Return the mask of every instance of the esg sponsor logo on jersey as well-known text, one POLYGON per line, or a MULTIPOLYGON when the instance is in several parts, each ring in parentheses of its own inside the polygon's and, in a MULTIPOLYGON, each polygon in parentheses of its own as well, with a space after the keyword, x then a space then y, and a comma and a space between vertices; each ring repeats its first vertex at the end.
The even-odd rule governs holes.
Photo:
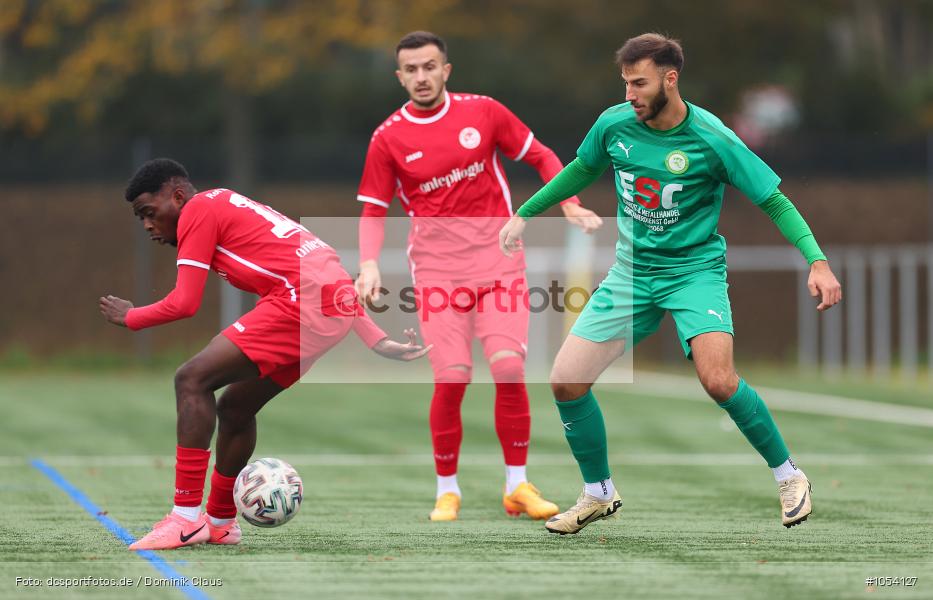
POLYGON ((678 203, 673 194, 683 189, 683 184, 671 183, 663 185, 658 180, 647 177, 636 177, 634 174, 619 170, 618 173, 623 199, 628 202, 636 202, 645 209, 652 210, 660 208, 664 210, 672 210, 678 208, 678 203))

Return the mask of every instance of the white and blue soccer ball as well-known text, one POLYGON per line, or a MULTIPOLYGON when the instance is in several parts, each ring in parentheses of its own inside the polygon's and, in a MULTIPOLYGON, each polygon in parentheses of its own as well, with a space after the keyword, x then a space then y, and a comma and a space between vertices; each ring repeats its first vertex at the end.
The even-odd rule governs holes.
POLYGON ((300 508, 303 496, 303 485, 300 477, 293 467, 286 462, 275 458, 261 458, 250 463, 240 471, 234 486, 234 499, 237 509, 246 521, 255 526, 268 528, 280 526, 292 519, 300 508))

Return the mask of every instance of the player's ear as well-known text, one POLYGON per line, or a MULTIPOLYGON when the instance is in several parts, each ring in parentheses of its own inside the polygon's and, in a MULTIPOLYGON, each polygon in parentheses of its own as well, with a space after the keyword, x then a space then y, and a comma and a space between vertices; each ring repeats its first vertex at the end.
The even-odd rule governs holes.
POLYGON ((679 74, 676 70, 672 69, 665 74, 665 81, 668 85, 668 86, 672 88, 676 86, 679 78, 679 74))
POLYGON ((401 86, 405 88, 405 84, 403 79, 401 70, 396 70, 395 73, 401 86))
POLYGON ((172 194, 171 201, 174 206, 179 209, 184 205, 187 200, 187 194, 183 186, 179 185, 176 185, 173 190, 172 194))

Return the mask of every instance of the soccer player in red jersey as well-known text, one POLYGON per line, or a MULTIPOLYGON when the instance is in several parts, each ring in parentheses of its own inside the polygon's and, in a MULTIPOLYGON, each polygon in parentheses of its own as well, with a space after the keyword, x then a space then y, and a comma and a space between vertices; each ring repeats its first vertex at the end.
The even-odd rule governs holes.
POLYGON ((352 329, 372 350, 385 357, 408 361, 422 356, 430 349, 415 344, 414 331, 407 331, 408 343, 392 342, 358 307, 354 291, 345 288, 350 279, 334 250, 299 224, 264 205, 224 188, 197 193, 183 166, 169 159, 155 159, 144 164, 130 180, 124 195, 153 241, 177 246, 177 281, 174 290, 160 302, 136 309, 130 302, 110 295, 99 299, 100 311, 109 322, 137 330, 193 316, 200 305, 209 269, 214 271, 238 288, 261 296, 256 306, 220 333, 204 349, 181 366, 175 374, 177 420, 176 479, 173 510, 145 536, 130 546, 131 550, 167 549, 202 543, 235 544, 241 539, 232 492, 236 476, 249 460, 256 443, 256 414, 269 400, 296 382, 314 361, 339 342, 352 329), (218 427, 215 464, 205 515, 200 510, 216 420, 218 427), (224 393, 215 401, 214 392, 225 385, 224 393))
MULTIPOLYGON (((507 258, 498 251, 498 230, 512 214, 510 191, 497 152, 533 166, 546 183, 563 168, 559 159, 507 108, 488 96, 446 91, 450 70, 444 41, 432 33, 421 31, 408 34, 397 44, 398 78, 411 100, 389 116, 372 135, 357 198, 364 203, 360 225, 360 273, 356 288, 362 299, 380 299, 381 279, 377 262, 384 237, 384 221, 396 192, 411 219, 409 257, 416 298, 429 305, 429 295, 438 294, 451 301, 451 309, 433 313, 419 310, 422 337, 435 347, 430 356, 435 383, 429 416, 437 477, 436 505, 429 518, 439 521, 456 520, 462 498, 456 476, 462 432, 460 406, 472 373, 472 338, 480 339, 496 386, 495 425, 506 463, 505 510, 514 516, 524 513, 541 520, 558 513, 556 505, 543 499, 537 489, 527 481, 525 469, 530 430, 530 413, 524 381, 524 361, 527 344, 529 310, 523 301, 503 307, 486 296, 498 290, 526 289, 523 255, 507 258)), ((568 220, 589 232, 600 226, 602 220, 573 197, 563 202, 562 209, 568 220)))

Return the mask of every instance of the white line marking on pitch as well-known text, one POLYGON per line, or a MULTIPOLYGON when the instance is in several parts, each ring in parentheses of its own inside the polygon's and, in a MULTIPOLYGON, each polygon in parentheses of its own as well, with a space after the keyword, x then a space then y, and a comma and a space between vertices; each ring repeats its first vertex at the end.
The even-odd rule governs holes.
MULTIPOLYGON (((692 466, 759 466, 764 463, 753 451, 745 453, 622 453, 610 455, 610 462, 619 465, 692 466)), ((434 465, 432 454, 340 454, 330 453, 293 455, 285 453, 280 456, 294 466, 340 467, 429 466, 434 465)), ((933 454, 802 454, 794 457, 802 464, 832 466, 933 466, 933 454)), ((170 456, 143 455, 113 456, 92 456, 68 455, 42 457, 43 462, 60 467, 90 468, 125 467, 173 468, 174 458, 170 456)), ((528 461, 533 466, 573 466, 573 459, 569 452, 565 454, 531 454, 528 461)), ((460 456, 460 463, 472 466, 502 466, 501 454, 469 454, 460 456)), ((0 467, 17 467, 27 465, 29 458, 14 456, 0 456, 0 467)))
MULTIPOLYGON (((933 409, 857 399, 840 396, 755 386, 770 409, 871 421, 933 428, 933 409)), ((712 402, 695 377, 636 371, 634 384, 615 386, 613 390, 626 394, 644 394, 667 398, 712 402)))

